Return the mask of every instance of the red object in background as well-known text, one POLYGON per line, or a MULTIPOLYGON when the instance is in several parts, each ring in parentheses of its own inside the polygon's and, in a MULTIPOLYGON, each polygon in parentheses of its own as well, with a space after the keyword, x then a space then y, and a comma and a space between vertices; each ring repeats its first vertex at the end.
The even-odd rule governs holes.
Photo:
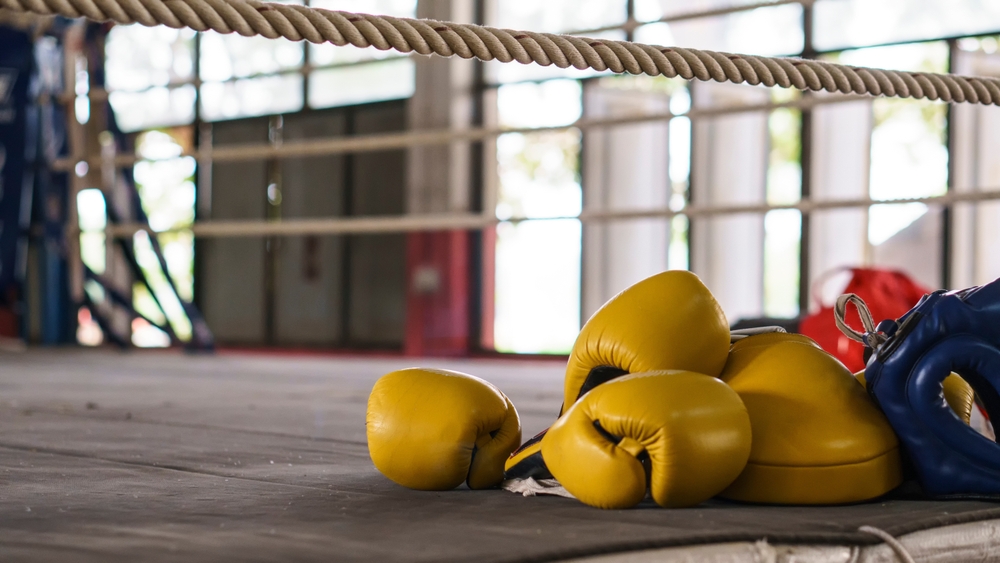
MULTIPOLYGON (((841 293, 854 293, 864 300, 869 308, 876 323, 886 319, 897 319, 911 309, 929 290, 913 280, 903 272, 868 268, 850 268, 851 279, 841 293)), ((802 320, 799 332, 816 341, 822 348, 843 362, 852 373, 864 369, 864 346, 846 337, 836 326, 833 307, 820 303, 820 309, 802 320)), ((848 307, 845 319, 849 326, 862 330, 861 320, 855 308, 848 307)), ((820 284, 828 278, 829 274, 821 277, 816 283, 820 284)), ((813 295, 818 296, 818 287, 814 284, 813 295)), ((845 270, 836 270, 832 273, 845 270)))
POLYGON ((18 317, 13 311, 6 307, 0 306, 0 337, 11 338, 19 338, 19 321, 18 317))
POLYGON ((469 319, 469 293, 470 289, 469 270, 469 233, 465 231, 414 232, 407 236, 407 313, 404 352, 412 356, 460 356, 469 354, 470 342, 469 319))
MULTIPOLYGON (((20 338, 20 320, 19 316, 14 309, 6 305, 0 304, 0 337, 11 338, 20 338)), ((18 294, 16 288, 9 287, 4 298, 0 298, 0 303, 4 302, 9 303, 18 303, 18 294)))

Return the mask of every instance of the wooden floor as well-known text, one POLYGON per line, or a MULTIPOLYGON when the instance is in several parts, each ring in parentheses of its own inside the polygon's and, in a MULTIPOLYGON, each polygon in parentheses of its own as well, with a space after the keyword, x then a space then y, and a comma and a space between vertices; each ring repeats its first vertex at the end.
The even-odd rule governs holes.
MULTIPOLYGON (((780 543, 867 544, 876 540, 855 531, 862 523, 877 526, 897 535, 937 526, 1000 517, 1000 505, 978 502, 885 501, 856 506, 815 508, 761 507, 715 502, 690 510, 663 510, 649 504, 630 511, 600 511, 563 498, 526 498, 502 491, 416 492, 392 484, 373 469, 364 440, 364 411, 371 386, 380 374, 415 363, 404 359, 358 359, 252 355, 187 356, 177 353, 121 353, 109 351, 31 350, 23 354, 0 354, 0 561, 342 561, 359 560, 484 561, 547 560, 642 548, 767 538, 780 543)), ((561 399, 561 362, 434 361, 421 363, 474 373, 495 383, 509 395, 521 414, 526 436, 549 425, 561 399)))

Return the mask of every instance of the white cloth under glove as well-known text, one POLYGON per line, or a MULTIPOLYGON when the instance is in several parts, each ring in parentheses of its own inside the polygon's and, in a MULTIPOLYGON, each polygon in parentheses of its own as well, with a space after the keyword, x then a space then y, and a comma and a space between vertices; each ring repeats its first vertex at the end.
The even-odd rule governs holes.
POLYGON ((502 489, 528 497, 532 496, 543 495, 561 496, 568 498, 575 498, 572 494, 567 491, 556 479, 546 479, 536 480, 530 477, 525 479, 510 479, 504 480, 501 484, 502 489))

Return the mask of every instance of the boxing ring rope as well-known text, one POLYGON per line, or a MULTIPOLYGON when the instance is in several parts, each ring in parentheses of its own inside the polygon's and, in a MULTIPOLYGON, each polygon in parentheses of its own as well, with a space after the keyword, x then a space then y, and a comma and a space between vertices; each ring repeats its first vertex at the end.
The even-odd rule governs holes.
MULTIPOLYGON (((623 23, 590 29, 564 32, 568 35, 579 35, 600 33, 616 30, 629 31, 644 25, 672 22, 726 15, 755 10, 761 8, 767 8, 793 4, 806 6, 813 4, 814 0, 776 0, 701 11, 683 12, 649 21, 628 20, 623 23)), ((303 64, 297 71, 287 70, 279 73, 299 73, 307 75, 315 71, 360 66, 403 59, 407 59, 408 55, 401 55, 328 64, 303 64)), ((55 17, 53 16, 38 16, 31 13, 13 12, 5 8, 0 8, 0 23, 4 22, 6 17, 10 17, 17 25, 23 26, 55 17)), ((171 81, 166 84, 134 89, 115 89, 114 92, 139 93, 148 91, 153 88, 164 88, 171 89, 187 85, 200 85, 204 81, 194 75, 192 78, 171 81)), ((262 77, 274 76, 274 72, 263 72, 231 77, 213 82, 229 83, 262 77)), ((106 101, 112 91, 99 87, 94 87, 87 93, 90 99, 100 101, 106 101)), ((69 92, 58 97, 63 103, 72 102, 76 96, 73 92, 69 92)))
POLYGON ((492 210, 475 213, 427 214, 397 216, 315 219, 296 219, 268 222, 256 220, 219 220, 196 222, 192 227, 155 231, 142 224, 125 224, 109 225, 104 232, 110 237, 128 238, 141 231, 157 234, 191 231, 197 238, 225 238, 240 237, 394 233, 424 231, 481 229, 507 222, 569 220, 579 220, 585 223, 624 220, 670 218, 678 215, 693 217, 765 213, 774 210, 794 209, 805 213, 824 210, 862 208, 877 205, 916 203, 945 206, 953 204, 1000 200, 1000 188, 980 191, 955 191, 939 196, 907 198, 889 200, 859 199, 817 200, 805 199, 790 204, 712 205, 701 206, 692 205, 682 209, 659 208, 628 210, 588 211, 572 216, 496 218, 492 210))
POLYGON ((324 43, 421 54, 540 65, 646 75, 783 87, 804 90, 1000 105, 1000 79, 861 68, 813 60, 740 55, 704 50, 654 46, 624 41, 585 38, 571 35, 507 30, 470 24, 359 14, 253 0, 0 0, 0 8, 46 16, 52 15, 148 26, 188 27, 195 30, 324 43))
MULTIPOLYGON (((557 126, 509 128, 504 127, 430 130, 299 141, 285 141, 280 144, 264 143, 248 143, 215 147, 207 146, 195 151, 182 152, 181 156, 197 157, 200 163, 217 162, 234 162, 272 158, 314 157, 350 153, 357 153, 483 140, 511 133, 526 134, 563 131, 575 129, 586 130, 670 120, 676 117, 700 118, 721 116, 740 113, 769 111, 782 108, 807 109, 823 105, 869 100, 869 96, 841 95, 808 98, 784 102, 724 106, 700 109, 696 108, 684 113, 662 112, 615 118, 582 119, 570 124, 557 126)), ((114 157, 114 166, 130 166, 143 159, 135 154, 121 154, 114 157)), ((62 158, 51 163, 54 170, 71 171, 78 162, 71 158, 62 158)), ((99 166, 106 163, 99 155, 82 160, 92 166, 99 166)))
MULTIPOLYGON (((775 1, 744 4, 723 8, 679 13, 649 21, 627 20, 623 23, 585 30, 564 32, 568 35, 577 35, 599 33, 616 30, 630 31, 645 25, 680 21, 739 13, 759 9, 793 4, 805 6, 811 6, 815 0, 775 0, 775 1)), ((262 72, 230 77, 222 80, 212 80, 218 83, 229 83, 258 78, 284 74, 300 74, 307 75, 316 71, 361 66, 410 58, 402 53, 401 55, 317 65, 307 63, 295 70, 287 70, 276 72, 262 72)), ((154 88, 163 88, 172 89, 188 85, 200 86, 204 82, 200 77, 192 76, 192 78, 173 80, 165 84, 132 89, 118 89, 110 90, 100 87, 92 87, 86 95, 93 101, 107 101, 111 92, 117 92, 133 94, 146 92, 154 88)), ((40 16, 33 13, 19 12, 0 7, 0 24, 9 23, 18 27, 26 28, 49 21, 57 16, 40 16)), ((56 97, 63 104, 75 101, 76 93, 66 92, 56 97)), ((49 94, 44 94, 40 97, 45 98, 49 94)))

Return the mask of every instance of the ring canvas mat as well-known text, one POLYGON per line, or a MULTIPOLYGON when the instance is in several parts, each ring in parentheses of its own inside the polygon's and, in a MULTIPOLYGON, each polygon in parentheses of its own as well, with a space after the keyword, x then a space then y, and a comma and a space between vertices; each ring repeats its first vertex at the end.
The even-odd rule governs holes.
MULTIPOLYGON (((665 546, 766 539, 773 543, 872 544, 879 540, 855 531, 865 523, 898 535, 934 527, 1000 517, 1000 504, 987 502, 890 500, 843 507, 754 506, 714 501, 693 509, 667 510, 648 502, 630 511, 601 511, 561 497, 523 497, 500 490, 432 492, 409 491, 388 481, 372 467, 364 440, 364 413, 369 389, 380 374, 415 363, 407 359, 310 358, 257 355, 186 356, 169 352, 119 354, 106 351, 36 351, 0 355, 0 552, 2 560, 144 561, 287 560, 534 561, 665 546)), ((489 379, 508 394, 521 413, 525 437, 549 424, 561 398, 561 362, 433 361, 420 363, 468 372, 489 379)))

